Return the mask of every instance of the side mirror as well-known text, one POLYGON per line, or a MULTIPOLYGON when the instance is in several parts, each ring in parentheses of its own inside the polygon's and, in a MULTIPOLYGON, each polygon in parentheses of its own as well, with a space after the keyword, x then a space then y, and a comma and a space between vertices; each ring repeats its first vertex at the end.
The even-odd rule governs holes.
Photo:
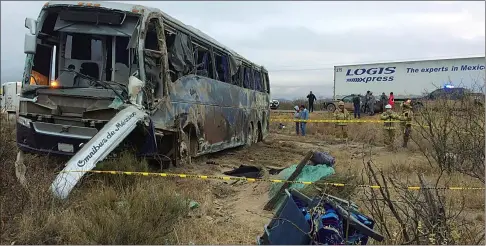
POLYGON ((37 39, 36 35, 28 34, 29 33, 25 34, 24 43, 24 53, 27 54, 34 54, 36 53, 37 39))
POLYGON ((36 33, 37 21, 31 18, 26 18, 25 21, 25 27, 29 29, 31 35, 35 35, 36 33))

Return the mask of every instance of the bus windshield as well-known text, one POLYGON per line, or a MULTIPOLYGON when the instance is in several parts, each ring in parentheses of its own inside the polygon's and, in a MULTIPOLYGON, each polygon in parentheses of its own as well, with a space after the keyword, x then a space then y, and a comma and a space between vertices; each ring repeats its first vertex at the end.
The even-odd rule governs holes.
POLYGON ((39 85, 50 85, 54 82, 61 87, 95 87, 91 80, 106 82, 116 82, 120 84, 127 84, 130 75, 136 68, 135 50, 129 46, 130 39, 137 25, 139 16, 128 16, 124 12, 98 9, 84 9, 53 7, 42 10, 41 16, 45 18, 37 38, 41 42, 37 45, 36 52, 33 58, 33 64, 30 78, 25 78, 24 83, 39 85))

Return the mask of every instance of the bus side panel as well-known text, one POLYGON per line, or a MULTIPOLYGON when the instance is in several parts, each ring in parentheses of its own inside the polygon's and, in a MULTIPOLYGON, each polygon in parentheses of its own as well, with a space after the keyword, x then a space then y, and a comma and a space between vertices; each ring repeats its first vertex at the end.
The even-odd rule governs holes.
POLYGON ((260 122, 263 136, 267 134, 266 128, 267 120, 262 120, 268 103, 268 95, 245 89, 225 83, 199 76, 190 75, 182 78, 170 85, 170 100, 163 104, 153 116, 159 128, 170 128, 179 118, 182 129, 187 129, 187 125, 194 127, 199 141, 199 154, 215 152, 225 149, 244 145, 248 136, 248 132, 251 127, 252 121, 255 132, 258 127, 258 122, 260 122))

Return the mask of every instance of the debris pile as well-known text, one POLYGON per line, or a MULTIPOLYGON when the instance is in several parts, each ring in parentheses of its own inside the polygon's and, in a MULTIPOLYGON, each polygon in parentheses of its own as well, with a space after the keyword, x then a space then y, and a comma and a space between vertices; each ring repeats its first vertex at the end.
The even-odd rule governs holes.
POLYGON ((342 245, 357 244, 366 245, 370 237, 378 241, 383 241, 384 237, 373 230, 375 222, 370 218, 358 212, 358 208, 354 203, 343 200, 339 198, 324 194, 322 196, 311 199, 294 189, 285 189, 285 201, 269 224, 265 226, 263 235, 256 240, 259 245, 309 245, 313 244, 342 245))
POLYGON ((293 165, 279 172, 279 179, 297 182, 289 185, 289 182, 272 184, 269 194, 271 199, 265 206, 264 210, 277 210, 276 215, 265 228, 263 236, 258 238, 257 243, 261 245, 299 245, 322 244, 340 245, 349 244, 367 244, 369 237, 379 241, 383 241, 383 236, 373 230, 375 222, 370 218, 360 213, 356 204, 324 193, 312 199, 297 191, 305 186, 300 182, 314 182, 334 174, 335 158, 326 152, 317 152, 309 151, 303 160, 297 165, 293 165), (308 165, 309 160, 312 164, 308 165))

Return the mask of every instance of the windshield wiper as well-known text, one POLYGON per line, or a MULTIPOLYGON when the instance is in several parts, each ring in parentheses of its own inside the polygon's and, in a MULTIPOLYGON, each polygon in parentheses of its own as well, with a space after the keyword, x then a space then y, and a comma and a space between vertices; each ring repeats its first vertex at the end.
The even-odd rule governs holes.
MULTIPOLYGON (((74 70, 65 69, 61 69, 61 71, 72 72, 73 72, 77 75, 88 80, 97 84, 106 89, 111 89, 125 104, 126 102, 126 98, 123 97, 118 91, 114 89, 112 85, 106 82, 103 82, 95 78, 88 75, 83 74, 78 72, 74 70)), ((127 93, 128 93, 128 91, 125 85, 121 84, 117 84, 120 85, 121 85, 125 88, 122 89, 127 93)))

